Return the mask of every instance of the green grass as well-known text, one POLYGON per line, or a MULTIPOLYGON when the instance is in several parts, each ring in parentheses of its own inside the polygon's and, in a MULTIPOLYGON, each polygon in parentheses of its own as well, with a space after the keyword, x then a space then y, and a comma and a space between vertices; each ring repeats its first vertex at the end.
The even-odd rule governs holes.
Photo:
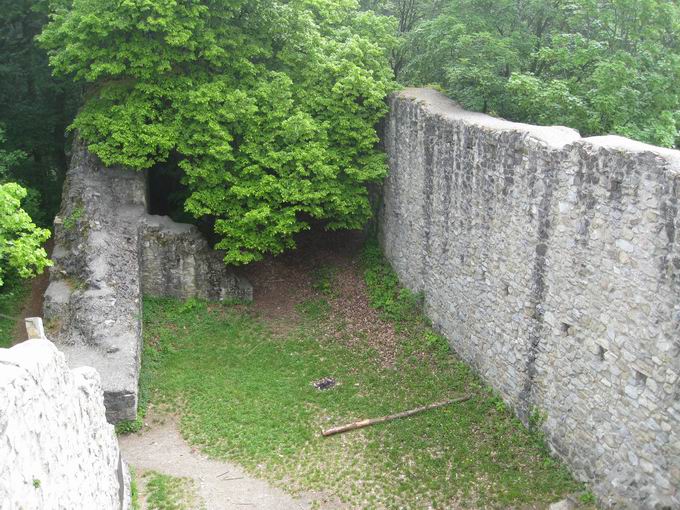
POLYGON ((265 321, 253 316, 249 308, 148 298, 144 303, 145 353, 143 376, 151 401, 179 414, 183 437, 210 455, 241 463, 248 471, 290 490, 317 490, 332 493, 355 508, 423 508, 428 507, 501 508, 543 505, 582 489, 559 463, 550 458, 539 434, 528 431, 466 365, 450 354, 445 339, 433 332, 420 312, 419 297, 399 288, 395 275, 370 244, 363 259, 371 303, 397 327, 402 339, 395 366, 386 368, 368 342, 352 349, 320 337, 320 323, 332 327, 326 297, 333 293, 328 284, 319 285, 320 298, 300 303, 303 318, 297 329, 283 338, 271 334, 265 321), (321 438, 321 429, 362 418, 375 417, 467 393, 474 395, 471 401, 330 438, 321 438), (323 377, 333 377, 340 383, 331 390, 319 391, 310 384, 323 377))
POLYGON ((130 476, 130 482, 131 504, 131 510, 140 510, 139 495, 139 488, 137 482, 137 476, 135 470, 131 467, 129 468, 130 476))
POLYGON ((13 340, 13 333, 17 320, 30 289, 30 284, 24 281, 8 281, 0 290, 0 348, 4 348, 11 347, 13 340))
POLYGON ((201 508, 203 507, 197 494, 195 484, 191 479, 174 477, 152 471, 148 471, 143 476, 146 480, 145 488, 147 509, 152 510, 187 510, 201 508))

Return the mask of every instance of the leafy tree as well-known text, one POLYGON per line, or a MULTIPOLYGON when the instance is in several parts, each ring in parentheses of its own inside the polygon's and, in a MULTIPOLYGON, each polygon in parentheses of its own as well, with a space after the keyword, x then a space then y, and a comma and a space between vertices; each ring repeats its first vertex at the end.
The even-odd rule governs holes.
POLYGON ((173 158, 179 159, 190 194, 184 207, 197 218, 215 216, 214 230, 220 239, 216 248, 225 249, 227 263, 246 263, 260 258, 264 252, 277 253, 294 245, 293 234, 309 227, 311 221, 323 221, 328 229, 360 228, 371 214, 366 184, 380 180, 386 174, 385 156, 376 149, 378 138, 374 127, 386 111, 385 96, 394 88, 385 48, 392 41, 392 21, 369 12, 359 12, 354 0, 121 0, 113 10, 107 0, 52 0, 52 20, 40 37, 56 72, 87 84, 87 99, 73 125, 103 162, 145 169, 173 158))
POLYGON ((420 24, 410 37, 410 53, 403 80, 412 84, 441 83, 449 95, 465 106, 520 121, 544 124, 564 124, 578 129, 585 135, 615 133, 659 145, 671 147, 679 144, 680 103, 680 4, 669 0, 449 0, 441 14, 420 24))
MULTIPOLYGON (((7 178, 11 169, 25 159, 26 155, 21 151, 16 150, 14 151, 9 151, 0 149, 0 183, 7 178)), ((0 146, 4 146, 6 142, 5 128, 0 124, 0 146)))
MULTIPOLYGON (((16 151, 10 152, 0 149, 0 288, 4 285, 6 275, 15 274, 22 278, 26 278, 42 272, 50 263, 42 246, 50 235, 49 230, 40 228, 35 225, 28 214, 21 208, 21 201, 27 196, 27 191, 16 183, 1 183, 11 167, 16 164, 25 156, 21 153, 16 151)), ((4 132, 0 128, 0 145, 4 140, 4 132)))
POLYGON ((396 42, 390 50, 390 61, 395 75, 398 79, 410 56, 410 43, 408 35, 423 21, 435 17, 440 11, 442 0, 361 0, 360 5, 363 10, 368 10, 394 17, 396 21, 396 42))
POLYGON ((24 207, 39 224, 46 225, 50 223, 59 206, 61 186, 67 165, 65 129, 72 119, 79 97, 78 88, 66 80, 52 78, 45 50, 36 45, 35 37, 42 29, 47 19, 46 0, 0 0, 0 123, 6 127, 6 147, 13 151, 20 151, 26 156, 11 166, 8 177, 28 189, 28 197, 24 201, 24 207))

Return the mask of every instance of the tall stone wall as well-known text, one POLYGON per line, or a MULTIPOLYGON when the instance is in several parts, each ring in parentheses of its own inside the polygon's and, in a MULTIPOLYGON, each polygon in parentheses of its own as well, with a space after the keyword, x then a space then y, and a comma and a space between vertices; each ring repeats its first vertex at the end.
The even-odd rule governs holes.
POLYGON ((142 314, 139 221, 146 213, 146 190, 144 174, 121 168, 107 169, 80 141, 75 141, 72 158, 64 186, 61 211, 55 222, 53 265, 50 271, 50 283, 44 297, 45 325, 49 335, 64 353, 71 367, 93 366, 101 375, 108 417, 111 422, 135 418, 136 414, 141 350, 142 314))
POLYGON ((680 508, 680 243, 680 153, 611 136, 581 139, 577 132, 564 128, 521 125, 465 111, 433 90, 409 89, 391 98, 391 113, 386 125, 385 140, 390 166, 381 214, 381 241, 386 255, 404 283, 414 291, 423 291, 427 312, 436 327, 450 340, 451 347, 478 370, 527 421, 532 413, 540 414, 549 444, 580 479, 589 481, 604 505, 625 508, 680 508))
POLYGON ((64 353, 71 367, 91 366, 101 374, 108 420, 113 423, 123 420, 132 420, 136 417, 142 334, 142 294, 183 298, 228 299, 252 300, 252 288, 248 282, 237 277, 221 263, 221 256, 210 248, 195 227, 176 223, 168 218, 146 214, 146 174, 123 168, 108 168, 79 140, 75 140, 71 164, 65 182, 60 213, 55 222, 54 266, 50 271, 50 284, 44 296, 44 314, 49 335, 64 353))
POLYGON ((33 339, 9 349, 0 349, 0 509, 77 509, 127 510, 131 504, 129 471, 122 459, 113 427, 106 422, 100 377, 93 368, 68 369, 64 357, 50 341, 33 339))

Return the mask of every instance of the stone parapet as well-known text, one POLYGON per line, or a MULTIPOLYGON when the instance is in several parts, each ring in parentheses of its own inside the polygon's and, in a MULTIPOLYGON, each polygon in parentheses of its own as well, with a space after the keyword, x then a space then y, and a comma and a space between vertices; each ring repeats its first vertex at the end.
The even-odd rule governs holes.
POLYGON ((0 456, 0 509, 76 509, 127 510, 131 507, 130 475, 121 455, 113 426, 107 423, 100 377, 94 369, 86 367, 69 370, 65 358, 49 340, 33 338, 10 349, 0 349, 0 456))

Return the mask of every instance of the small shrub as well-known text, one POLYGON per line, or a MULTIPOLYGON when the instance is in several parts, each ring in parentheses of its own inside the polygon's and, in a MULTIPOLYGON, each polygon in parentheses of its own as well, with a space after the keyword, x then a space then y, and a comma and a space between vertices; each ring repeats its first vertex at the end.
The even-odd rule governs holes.
POLYGON ((366 244, 363 255, 364 274, 371 306, 381 311, 385 318, 400 323, 404 323, 423 320, 421 312, 423 298, 422 294, 416 294, 408 289, 401 287, 396 274, 382 255, 376 241, 371 241, 366 244))
POLYGON ((586 491, 580 495, 580 499, 581 503, 588 505, 589 504, 594 504, 596 503, 596 499, 594 495, 590 490, 586 491))
POLYGON ((115 430, 116 434, 121 435, 125 435, 138 432, 140 431, 143 425, 143 419, 140 415, 140 413, 138 410, 138 417, 134 420, 126 420, 119 422, 115 426, 115 430))

